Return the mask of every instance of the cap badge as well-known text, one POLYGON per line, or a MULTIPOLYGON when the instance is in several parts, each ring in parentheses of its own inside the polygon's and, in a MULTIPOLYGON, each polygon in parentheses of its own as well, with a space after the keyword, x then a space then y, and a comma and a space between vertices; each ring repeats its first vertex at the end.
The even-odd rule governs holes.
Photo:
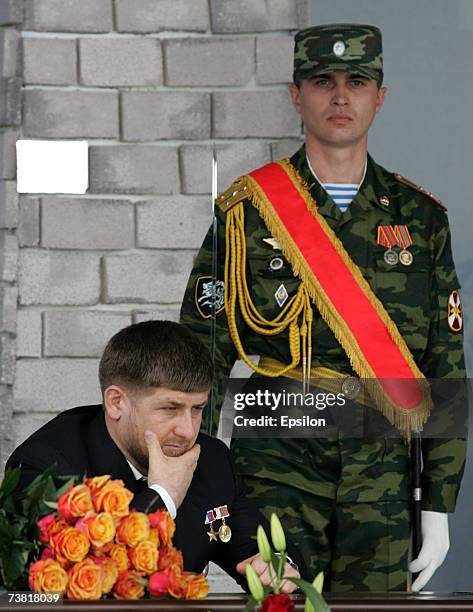
POLYGON ((333 48, 333 52, 336 57, 341 57, 345 54, 346 47, 345 43, 342 41, 338 41, 334 43, 333 48))

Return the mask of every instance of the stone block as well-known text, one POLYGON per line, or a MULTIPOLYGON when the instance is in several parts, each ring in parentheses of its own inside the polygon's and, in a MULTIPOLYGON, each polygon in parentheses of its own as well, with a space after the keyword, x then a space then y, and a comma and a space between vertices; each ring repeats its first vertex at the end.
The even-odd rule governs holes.
POLYGON ((164 42, 164 50, 166 71, 166 85, 171 86, 238 86, 246 84, 253 76, 255 67, 254 54, 254 38, 234 37, 210 37, 208 38, 197 38, 169 39, 164 42))
POLYGON ((146 248, 179 249, 199 248, 204 238, 212 219, 210 198, 175 196, 137 203, 137 246, 146 248))
POLYGON ((48 359, 18 359, 14 389, 15 413, 27 412, 29 415, 36 412, 47 413, 56 413, 76 406, 101 403, 101 396, 98 381, 98 360, 77 358, 71 359, 52 358, 48 359))
POLYGON ((18 262, 18 241, 16 236, 5 231, 0 231, 0 280, 8 282, 12 282, 16 280, 17 276, 18 262))
POLYGON ((262 36, 257 38, 256 47, 256 82, 259 84, 269 84, 288 83, 292 82, 294 40, 292 36, 262 36))
POLYGON ((0 4, 0 26, 8 25, 12 25, 21 24, 23 21, 23 0, 3 0, 0 4))
POLYGON ((16 342, 10 335, 2 334, 0 337, 0 384, 12 385, 15 379, 15 371, 16 361, 15 346, 16 342))
POLYGON ((9 78, 5 79, 0 79, 0 125, 7 126, 19 126, 21 119, 21 79, 17 78, 9 78))
POLYGON ((18 221, 18 194, 16 188, 16 181, 0 181, 0 228, 5 228, 12 229, 17 227, 18 221))
POLYGON ((16 447, 24 441, 31 435, 53 418, 54 415, 50 413, 33 413, 29 414, 13 414, 12 424, 14 441, 14 447, 16 447))
POLYGON ((24 37, 23 42, 24 84, 67 85, 73 85, 77 83, 77 62, 76 41, 71 39, 40 37, 36 38, 30 37, 24 37))
POLYGON ((20 309, 17 313, 16 340, 16 350, 18 358, 25 357, 41 357, 42 353, 42 322, 41 311, 34 309, 20 309))
POLYGON ((90 179, 89 193, 118 193, 141 194, 168 194, 178 192, 180 188, 177 147, 167 146, 138 145, 94 146, 89 148, 89 157, 90 179))
POLYGON ((16 331, 17 313, 17 303, 18 293, 16 287, 8 286, 0 287, 0 332, 10 333, 14 335, 16 331))
POLYGON ((93 249, 97 250, 118 249, 126 249, 134 247, 134 212, 132 203, 121 200, 99 200, 87 198, 45 197, 41 199, 41 246, 49 248, 64 249, 93 249))
POLYGON ((160 41, 153 38, 127 38, 122 36, 118 38, 84 38, 79 41, 80 73, 80 82, 85 85, 110 87, 125 86, 157 86, 162 84, 163 80, 162 58, 160 41))
POLYGON ((179 322, 180 306, 175 306, 173 307, 168 307, 156 308, 152 310, 140 311, 135 311, 133 314, 133 322, 138 323, 147 321, 152 320, 166 320, 175 322, 179 322))
POLYGON ((24 305, 37 304, 49 304, 70 305, 95 304, 99 301, 100 291, 100 278, 99 273, 100 259, 98 255, 87 253, 59 252, 52 252, 31 249, 33 250, 22 250, 20 257, 19 289, 20 303, 24 305))
POLYGON ((100 357, 109 339, 121 329, 131 324, 131 314, 123 312, 73 310, 65 311, 54 310, 44 313, 44 355, 48 357, 100 357))
POLYGON ((20 34, 18 30, 11 28, 0 30, 0 64, 1 76, 5 78, 13 78, 19 75, 19 56, 20 34))
POLYGON ((280 138, 300 136, 301 126, 300 118, 293 107, 288 92, 283 90, 262 91, 249 91, 215 92, 213 96, 213 109, 214 137, 221 138, 270 137, 280 138))
POLYGON ((211 134, 210 120, 211 102, 210 93, 182 91, 164 91, 156 92, 131 91, 122 93, 122 110, 123 140, 144 141, 167 139, 209 139, 211 134))
MULTIPOLYGON (((238 177, 270 161, 269 147, 265 142, 251 141, 246 141, 220 145, 216 149, 218 165, 218 190, 223 192, 238 177)), ((213 149, 211 145, 188 144, 180 146, 181 172, 183 193, 211 193, 211 162, 213 149)))
POLYGON ((110 91, 67 91, 32 89, 24 91, 24 136, 28 138, 119 138, 118 108, 118 93, 110 91))
POLYGON ((40 234, 40 206, 39 199, 31 197, 21 196, 19 199, 19 220, 17 234, 20 247, 32 247, 39 246, 40 234))
POLYGON ((68 32, 109 32, 113 30, 113 13, 112 0, 25 0, 25 28, 29 30, 68 32))
POLYGON ((271 143, 271 155, 273 160, 277 160, 286 157, 290 157, 301 147, 304 142, 304 139, 299 139, 283 140, 271 143))
POLYGON ((247 32, 256 32, 280 30, 297 30, 305 26, 307 22, 304 18, 307 10, 307 0, 261 0, 215 0, 210 0, 212 31, 216 33, 247 32))
POLYGON ((0 179, 16 179, 16 142, 19 136, 18 130, 13 129, 4 129, 0 131, 0 179))
POLYGON ((138 4, 135 0, 116 0, 116 16, 117 30, 127 32, 153 33, 165 30, 205 32, 209 28, 208 0, 139 0, 138 4))
POLYGON ((104 258, 105 281, 104 298, 107 303, 133 302, 140 303, 177 303, 181 302, 193 260, 193 253, 189 251, 176 252, 168 251, 162 251, 151 255, 111 255, 104 258))

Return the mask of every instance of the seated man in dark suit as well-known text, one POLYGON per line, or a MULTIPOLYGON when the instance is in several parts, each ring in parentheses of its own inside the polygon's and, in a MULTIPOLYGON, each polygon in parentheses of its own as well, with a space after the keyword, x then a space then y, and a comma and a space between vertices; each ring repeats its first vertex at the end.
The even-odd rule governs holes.
MULTIPOLYGON (((14 451, 7 463, 7 468, 20 465, 22 469, 20 486, 25 486, 48 467, 57 463, 60 474, 95 476, 105 474, 124 481, 126 487, 135 494, 132 505, 138 510, 166 507, 176 522, 175 546, 182 550, 185 570, 201 572, 209 561, 214 561, 242 585, 246 583, 243 577, 245 565, 250 562, 265 584, 269 583, 268 569, 258 553, 255 538, 258 523, 264 524, 264 519, 240 492, 234 468, 227 447, 220 441, 199 433, 203 409, 206 405, 212 380, 212 361, 206 347, 187 329, 175 323, 164 321, 151 321, 126 327, 110 339, 99 364, 99 376, 104 405, 79 407, 61 413, 31 436, 14 451), (216 529, 223 523, 206 524, 207 512, 219 508, 225 514, 225 506, 229 514, 224 521, 231 531, 224 530, 219 540, 216 529)), ((299 573, 292 564, 287 564, 285 575, 298 577, 299 573)), ((302 565, 298 552, 289 547, 289 555, 302 565)), ((293 583, 285 582, 284 592, 295 590, 293 583)))

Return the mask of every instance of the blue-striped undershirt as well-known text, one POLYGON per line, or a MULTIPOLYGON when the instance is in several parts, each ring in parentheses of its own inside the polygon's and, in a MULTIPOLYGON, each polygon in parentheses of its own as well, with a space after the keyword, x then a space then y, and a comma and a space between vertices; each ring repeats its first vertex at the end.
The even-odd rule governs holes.
POLYGON ((310 163, 310 162, 307 156, 307 164, 314 177, 322 186, 335 203, 342 213, 346 211, 359 190, 359 188, 364 179, 366 173, 367 163, 365 165, 363 176, 361 182, 358 184, 344 183, 322 183, 318 178, 310 163))

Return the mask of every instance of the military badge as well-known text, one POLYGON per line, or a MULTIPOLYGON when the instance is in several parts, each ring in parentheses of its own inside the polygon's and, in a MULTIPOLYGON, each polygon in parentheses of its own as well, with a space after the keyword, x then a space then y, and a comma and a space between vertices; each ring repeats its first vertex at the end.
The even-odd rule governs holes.
POLYGON ((281 250, 281 248, 278 242, 275 238, 271 237, 267 237, 262 239, 263 242, 271 246, 275 250, 281 250))
POLYGON ((342 41, 336 41, 333 46, 333 52, 336 57, 342 57, 344 54, 346 50, 346 46, 344 42, 342 41))
POLYGON ((220 280, 213 280, 211 276, 202 276, 197 279, 195 287, 195 304, 198 311, 203 318, 210 318, 215 311, 215 316, 224 309, 224 282, 220 280))
POLYGON ((206 514, 205 525, 210 525, 210 531, 207 532, 210 541, 214 540, 217 541, 217 533, 218 532, 214 531, 212 523, 216 520, 216 518, 213 510, 209 510, 206 514))
POLYGON ((387 248, 384 254, 384 259, 387 264, 394 265, 400 261, 403 266, 410 266, 414 259, 412 254, 408 249, 413 243, 410 233, 406 225, 386 225, 384 226, 378 226, 377 240, 377 244, 387 248), (391 247, 398 246, 401 249, 399 254, 391 247))
POLYGON ((268 267, 270 272, 277 272, 281 270, 284 266, 284 260, 280 257, 273 257, 269 262, 268 267))
POLYGON ((450 294, 448 301, 448 324, 451 330, 455 332, 461 332, 463 325, 463 316, 462 307, 459 294, 457 290, 453 290, 450 294))
POLYGON ((222 519, 222 524, 219 528, 218 532, 219 538, 223 543, 229 542, 232 536, 232 532, 228 524, 226 524, 225 519, 229 517, 229 513, 228 511, 227 505, 222 506, 214 508, 216 519, 222 519))
POLYGON ((284 305, 288 298, 288 293, 284 285, 285 284, 281 284, 277 290, 275 294, 276 301, 280 308, 284 305))

